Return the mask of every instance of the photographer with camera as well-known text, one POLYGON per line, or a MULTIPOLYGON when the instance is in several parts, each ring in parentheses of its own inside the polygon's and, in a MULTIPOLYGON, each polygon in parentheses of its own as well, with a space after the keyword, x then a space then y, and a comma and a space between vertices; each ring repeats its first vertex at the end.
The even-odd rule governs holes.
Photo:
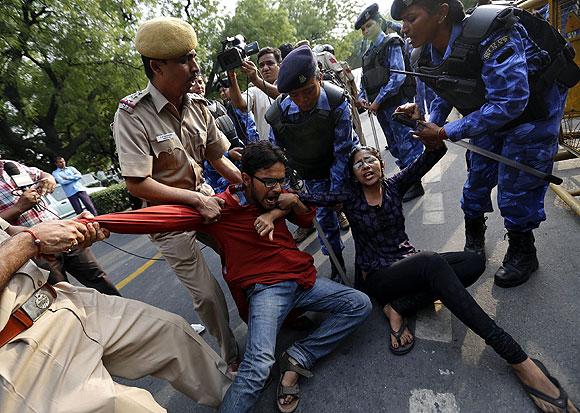
POLYGON ((251 111, 254 116, 259 135, 261 140, 267 140, 270 134, 270 126, 265 119, 265 114, 275 98, 279 95, 276 85, 281 61, 282 61, 279 49, 270 47, 260 49, 257 56, 259 73, 255 64, 250 61, 243 61, 240 66, 241 72, 247 75, 249 81, 254 84, 242 93, 238 84, 236 72, 232 69, 228 70, 228 77, 231 85, 230 90, 232 102, 234 106, 244 112, 251 111))

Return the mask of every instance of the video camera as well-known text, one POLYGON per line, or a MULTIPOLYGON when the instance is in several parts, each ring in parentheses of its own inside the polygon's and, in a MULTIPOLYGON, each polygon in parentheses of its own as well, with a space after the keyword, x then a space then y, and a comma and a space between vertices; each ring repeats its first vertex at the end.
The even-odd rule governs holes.
POLYGON ((243 61, 248 60, 249 56, 258 53, 259 49, 258 43, 255 41, 246 45, 244 36, 240 34, 233 37, 227 37, 226 40, 222 41, 222 52, 217 55, 217 60, 222 70, 225 71, 232 70, 241 66, 243 61))

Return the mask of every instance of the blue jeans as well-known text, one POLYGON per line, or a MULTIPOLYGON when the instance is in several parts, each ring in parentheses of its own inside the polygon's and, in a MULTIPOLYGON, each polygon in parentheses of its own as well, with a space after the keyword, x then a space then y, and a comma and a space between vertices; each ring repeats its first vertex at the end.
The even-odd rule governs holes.
MULTIPOLYGON (((316 218, 328 240, 336 255, 340 255, 344 247, 341 237, 337 214, 333 207, 318 207, 316 210, 316 218)), ((328 180, 309 180, 305 181, 306 187, 309 193, 326 193, 330 192, 331 182, 328 178, 328 180)), ((323 254, 328 256, 329 254, 326 247, 318 233, 318 237, 323 254)))
POLYGON ((372 306, 369 299, 364 293, 323 278, 317 278, 314 286, 309 289, 303 289, 294 281, 286 281, 271 285, 256 284, 247 291, 249 303, 248 332, 246 350, 235 380, 225 396, 219 411, 223 413, 237 413, 250 412, 258 399, 275 361, 275 351, 277 334, 288 313, 293 309, 298 308, 308 311, 315 311, 329 313, 327 317, 318 328, 307 337, 294 343, 291 347, 287 349, 287 353, 306 369, 310 369, 318 359, 328 354, 349 334, 369 316, 372 306))

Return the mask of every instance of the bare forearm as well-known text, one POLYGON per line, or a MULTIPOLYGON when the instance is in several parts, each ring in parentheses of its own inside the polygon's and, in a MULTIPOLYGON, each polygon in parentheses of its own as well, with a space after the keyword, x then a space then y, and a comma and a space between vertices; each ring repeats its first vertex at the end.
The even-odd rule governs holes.
POLYGON ((261 90, 271 98, 276 99, 280 94, 276 86, 272 84, 267 82, 264 79, 260 78, 253 84, 261 90))
POLYGON ((200 194, 196 192, 189 190, 167 186, 149 177, 145 178, 126 178, 127 188, 132 195, 155 203, 180 204, 197 207, 200 201, 200 194))
POLYGON ((31 258, 38 252, 37 248, 34 244, 31 235, 27 233, 20 233, 6 240, 0 244, 0 255, 2 256, 2 260, 0 260, 0 292, 2 292, 14 274, 31 258))
POLYGON ((232 104, 238 109, 246 113, 248 110, 247 102, 243 97, 241 91, 237 82, 236 74, 232 75, 229 74, 230 86, 230 96, 232 104))

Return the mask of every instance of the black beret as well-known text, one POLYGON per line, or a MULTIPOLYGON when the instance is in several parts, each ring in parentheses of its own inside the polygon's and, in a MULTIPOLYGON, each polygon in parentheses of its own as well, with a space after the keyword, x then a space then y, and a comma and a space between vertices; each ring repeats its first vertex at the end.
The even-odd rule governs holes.
POLYGON ((277 81, 277 88, 280 93, 287 93, 302 87, 309 80, 314 77, 316 70, 316 62, 313 54, 311 50, 306 44, 291 51, 281 63, 277 81))
POLYGON ((355 23, 355 30, 359 30, 362 26, 365 23, 370 19, 378 14, 379 7, 377 3, 373 3, 373 4, 369 6, 360 14, 355 23))
POLYGON ((410 6, 414 3, 414 0, 394 0, 391 7, 391 17, 396 20, 401 20, 401 14, 404 9, 410 6))

